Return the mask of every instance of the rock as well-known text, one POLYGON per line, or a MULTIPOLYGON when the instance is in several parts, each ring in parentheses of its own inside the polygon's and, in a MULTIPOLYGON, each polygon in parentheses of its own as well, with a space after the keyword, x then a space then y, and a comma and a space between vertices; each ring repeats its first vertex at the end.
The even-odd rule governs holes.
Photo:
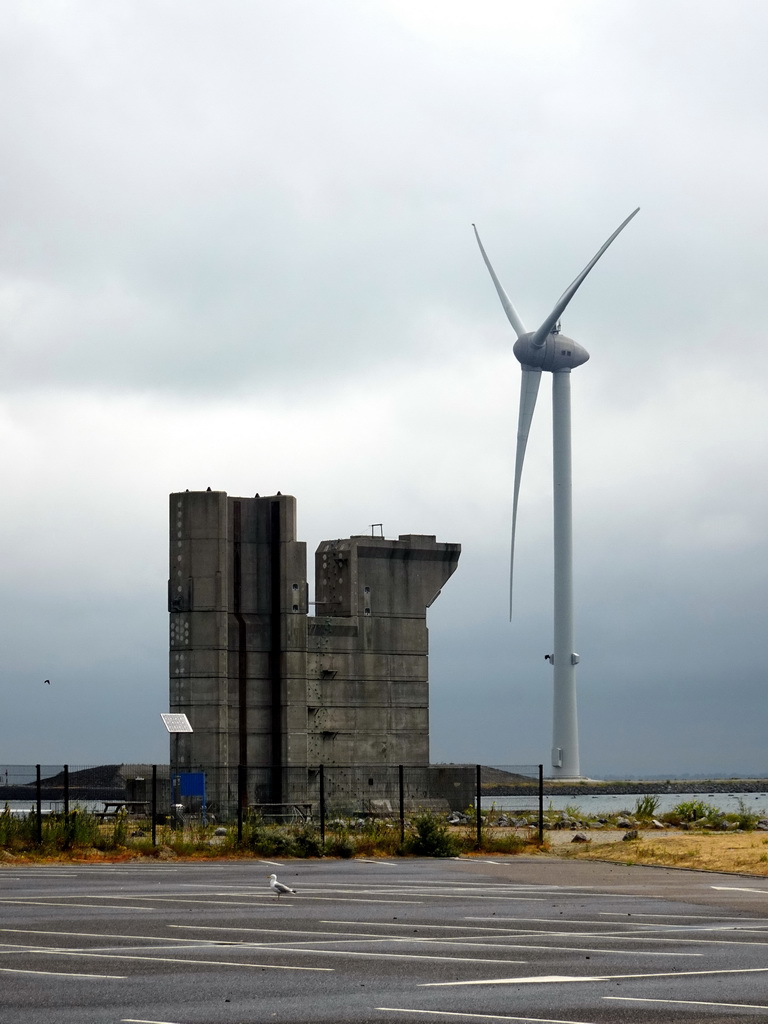
POLYGON ((629 841, 636 840, 640 837, 637 829, 629 829, 623 837, 623 841, 629 841))
POLYGON ((576 832, 572 838, 571 843, 587 843, 591 841, 584 832, 576 832))
POLYGON ((631 828, 631 823, 628 819, 624 817, 617 818, 616 824, 617 828, 631 828))
POLYGON ((226 836, 227 834, 227 829, 223 827, 219 827, 215 830, 214 835, 217 836, 226 836))
POLYGON ((658 829, 664 829, 667 827, 666 824, 656 819, 652 819, 651 823, 653 828, 658 829))
POLYGON ((756 829, 763 831, 768 831, 768 819, 760 819, 756 825, 756 829))

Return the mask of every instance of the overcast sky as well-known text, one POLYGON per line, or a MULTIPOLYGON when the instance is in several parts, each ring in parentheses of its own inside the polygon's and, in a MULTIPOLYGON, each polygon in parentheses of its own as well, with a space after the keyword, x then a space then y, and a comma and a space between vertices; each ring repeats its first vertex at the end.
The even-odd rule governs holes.
POLYGON ((538 0, 279 0, 17 1, 3 6, 0 51, 0 463, 3 479, 0 605, 0 763, 168 761, 168 742, 159 714, 167 708, 167 493, 210 486, 237 495, 293 493, 298 499, 299 535, 309 546, 383 525, 386 537, 425 532, 463 546, 459 568, 429 612, 432 760, 548 765, 551 740, 552 550, 550 377, 544 378, 529 445, 518 524, 515 618, 507 621, 508 545, 520 370, 512 354, 513 338, 470 229, 475 221, 499 275, 529 330, 539 325, 569 282, 632 209, 642 208, 582 286, 563 318, 563 331, 587 347, 592 360, 573 374, 575 592, 582 771, 591 776, 766 773, 767 427, 764 309, 767 271, 768 6, 758 0, 538 0))

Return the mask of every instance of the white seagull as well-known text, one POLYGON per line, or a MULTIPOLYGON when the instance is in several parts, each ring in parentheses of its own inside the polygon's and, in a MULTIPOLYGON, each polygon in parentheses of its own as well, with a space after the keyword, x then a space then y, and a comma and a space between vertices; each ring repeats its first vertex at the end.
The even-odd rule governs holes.
POLYGON ((293 889, 277 880, 276 874, 271 874, 269 877, 269 886, 276 894, 279 900, 281 895, 287 893, 296 894, 296 890, 293 889))

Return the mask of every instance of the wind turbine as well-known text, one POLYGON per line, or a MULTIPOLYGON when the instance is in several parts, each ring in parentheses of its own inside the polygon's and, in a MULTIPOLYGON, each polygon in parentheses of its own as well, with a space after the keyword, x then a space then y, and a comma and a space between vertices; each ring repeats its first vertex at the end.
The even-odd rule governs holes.
POLYGON ((511 620, 515 534, 521 476, 530 427, 538 393, 542 369, 552 373, 553 386, 554 617, 554 652, 544 657, 552 663, 554 675, 552 774, 554 778, 573 779, 580 778, 575 672, 579 657, 574 651, 572 556, 572 489, 570 371, 588 360, 589 354, 584 347, 560 333, 560 317, 584 280, 602 255, 637 212, 639 207, 625 219, 561 296, 548 316, 535 332, 528 332, 499 281, 484 249, 475 225, 475 236, 507 317, 517 336, 513 351, 522 368, 513 500, 510 566, 510 616, 511 620))

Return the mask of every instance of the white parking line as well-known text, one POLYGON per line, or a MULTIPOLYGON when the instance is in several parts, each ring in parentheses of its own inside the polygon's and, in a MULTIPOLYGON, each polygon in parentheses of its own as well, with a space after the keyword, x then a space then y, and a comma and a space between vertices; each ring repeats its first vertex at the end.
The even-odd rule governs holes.
POLYGON ((49 907, 86 908, 92 910, 126 910, 149 911, 152 908, 141 906, 132 906, 123 904, 112 906, 105 904, 81 903, 83 904, 68 902, 55 902, 52 898, 40 897, 32 899, 16 899, 4 898, 0 899, 0 904, 27 905, 45 907, 49 907))
POLYGON ((119 976, 70 972, 38 971, 26 969, 0 968, 1 971, 6 973, 40 975, 47 976, 66 977, 82 979, 84 978, 89 979, 124 980, 127 976, 119 976))
POLYGON ((411 1009, 406 1008, 375 1007, 377 1010, 387 1012, 438 1015, 444 1017, 525 1022, 532 1024, 595 1024, 595 1022, 589 1022, 548 1018, 513 1016, 484 1013, 452 1012, 440 1010, 411 1009))
MULTIPOLYGON (((457 947, 465 946, 472 949, 507 949, 561 951, 569 951, 581 953, 603 953, 615 956, 627 956, 702 957, 702 953, 680 953, 663 950, 627 950, 607 949, 578 946, 537 945, 530 943, 490 942, 488 935, 469 935, 444 938, 421 935, 393 936, 380 933, 316 931, 305 933, 290 929, 275 929, 255 927, 184 925, 172 924, 168 927, 186 930, 201 931, 251 932, 261 935, 300 935, 295 944, 305 948, 320 943, 339 943, 360 944, 364 942, 374 942, 439 944, 457 947)), ((254 939, 248 943, 254 946, 273 948, 272 944, 254 939)))
MULTIPOLYGON (((385 928, 405 928, 412 929, 416 926, 421 929, 442 930, 447 930, 455 933, 456 929, 461 926, 454 923, 449 925, 404 921, 396 922, 372 921, 368 922, 334 919, 321 919, 319 923, 331 925, 346 925, 385 928)), ((483 931, 502 935, 506 934, 515 935, 520 934, 518 929, 500 929, 491 927, 473 926, 473 931, 483 931)))
POLYGON ((529 961, 491 958, 458 957, 416 953, 411 954, 383 952, 344 950, 316 949, 305 949, 292 946, 279 946, 265 943, 249 942, 247 947, 264 951, 303 954, 315 956, 330 956, 399 959, 406 959, 414 962, 420 960, 439 960, 448 961, 455 964, 463 963, 520 964, 524 964, 529 961))
POLYGON ((625 919, 629 917, 633 919, 638 918, 664 919, 685 920, 703 920, 734 921, 749 922, 755 924, 762 920, 768 923, 768 919, 764 918, 746 918, 742 916, 707 915, 703 914, 687 914, 683 915, 675 913, 664 914, 636 913, 629 914, 626 912, 598 912, 598 916, 607 916, 620 917, 625 919))
POLYGON ((704 953, 697 953, 671 952, 667 950, 630 950, 612 949, 584 946, 564 946, 548 944, 518 943, 491 943, 486 941, 478 942, 468 942, 462 938, 448 940, 428 939, 414 941, 423 941, 442 942, 446 944, 464 944, 477 948, 500 948, 526 950, 561 951, 583 953, 602 953, 614 956, 629 956, 634 957, 647 955, 652 956, 677 957, 702 957, 704 953))
POLYGON ((721 1002, 714 1002, 698 1000, 681 1000, 633 997, 602 996, 603 999, 620 1001, 639 1002, 664 1003, 684 1005, 699 1005, 724 1008, 743 1008, 768 1010, 768 1005, 731 1003, 721 1002))
MULTIPOLYGON (((610 931, 548 931, 544 929, 521 929, 507 933, 521 937, 528 936, 567 937, 600 938, 620 942, 664 943, 706 945, 767 946, 766 941, 719 938, 693 938, 681 936, 678 929, 667 937, 653 935, 648 927, 633 929, 637 934, 631 934, 627 931, 618 932, 610 931)), ((735 932, 752 934, 756 931, 764 935, 764 929, 718 928, 702 928, 695 931, 731 933, 735 932)), ((464 920, 475 920, 469 917, 464 920)))
POLYGON ((125 1018, 121 1019, 121 1024, 178 1024, 178 1022, 174 1022, 142 1019, 125 1018))
POLYGON ((138 955, 134 954, 128 955, 113 953, 66 950, 59 948, 42 948, 27 949, 27 952, 47 956, 87 957, 124 960, 141 960, 159 963, 177 963, 189 966, 208 966, 221 967, 228 966, 251 969, 270 969, 292 971, 303 971, 326 972, 335 970, 331 968, 313 967, 300 967, 285 965, 239 962, 229 962, 221 960, 202 960, 195 958, 173 958, 161 956, 138 955))
MULTIPOLYGON (((95 938, 105 940, 130 940, 134 942, 156 942, 166 944, 180 941, 176 936, 170 937, 155 935, 143 935, 97 932, 96 933, 75 931, 56 931, 45 929, 0 928, 0 933, 7 933, 24 935, 28 934, 74 938, 95 938)), ((196 940, 189 939, 184 941, 192 942, 196 940)), ((169 927, 179 927, 173 925, 169 927)))
POLYGON ((764 895, 768 895, 768 889, 753 888, 729 886, 710 886, 713 890, 739 892, 756 893, 764 895))
POLYGON ((588 976, 546 975, 542 976, 479 980, 422 984, 418 987, 451 987, 504 984, 570 983, 597 982, 617 980, 661 978, 671 977, 678 978, 688 976, 710 976, 728 974, 763 973, 768 972, 768 967, 764 968, 718 969, 695 971, 665 972, 637 974, 623 974, 588 976))
POLYGON ((357 897, 345 895, 319 896, 305 889, 301 894, 302 900, 328 901, 338 903, 344 903, 348 902, 359 903, 371 903, 393 905, 422 905, 426 901, 420 900, 388 899, 377 899, 357 897))
MULTIPOLYGON (((162 896, 155 894, 134 894, 127 896, 94 894, 94 895, 81 894, 70 899, 87 899, 95 901, 111 899, 120 900, 140 899, 153 903, 199 903, 209 905, 242 906, 253 907, 253 902, 239 901, 234 899, 222 900, 207 898, 197 898, 181 894, 177 896, 162 896)), ((0 904, 11 904, 18 903, 42 906, 84 907, 96 910, 123 910, 130 909, 144 911, 150 911, 152 907, 140 906, 134 906, 121 902, 115 905, 98 903, 53 902, 51 898, 45 897, 36 897, 24 900, 0 898, 0 904)), ((253 894, 264 901, 275 898, 270 892, 253 894)), ((60 896, 56 899, 68 899, 60 896)))

